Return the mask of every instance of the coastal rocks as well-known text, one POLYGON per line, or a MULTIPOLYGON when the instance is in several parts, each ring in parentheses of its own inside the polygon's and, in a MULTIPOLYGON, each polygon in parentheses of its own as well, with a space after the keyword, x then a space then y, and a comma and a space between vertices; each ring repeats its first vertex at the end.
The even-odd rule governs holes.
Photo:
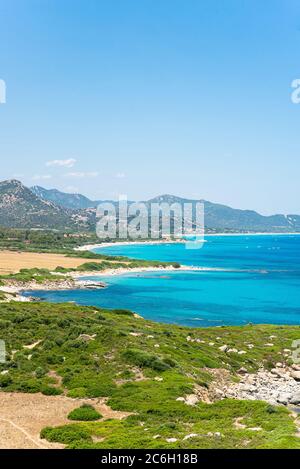
POLYGON ((224 397, 231 398, 253 400, 262 400, 274 405, 278 404, 287 405, 292 404, 297 406, 300 402, 300 391, 299 387, 300 373, 288 367, 284 367, 282 363, 282 367, 273 368, 270 372, 262 369, 255 374, 248 374, 243 367, 239 372, 241 378, 239 383, 231 384, 222 389, 224 397))

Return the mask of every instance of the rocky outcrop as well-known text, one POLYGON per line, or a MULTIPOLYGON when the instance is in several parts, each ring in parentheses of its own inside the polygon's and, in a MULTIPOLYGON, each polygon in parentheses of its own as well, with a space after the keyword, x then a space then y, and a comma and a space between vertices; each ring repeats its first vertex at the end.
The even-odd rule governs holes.
POLYGON ((291 404, 296 405, 300 405, 300 394, 299 371, 289 367, 283 367, 281 363, 270 371, 262 369, 254 374, 248 374, 243 372, 239 374, 241 380, 237 383, 232 383, 223 387, 220 391, 220 398, 231 398, 253 400, 263 400, 273 405, 280 404, 287 405, 291 404))

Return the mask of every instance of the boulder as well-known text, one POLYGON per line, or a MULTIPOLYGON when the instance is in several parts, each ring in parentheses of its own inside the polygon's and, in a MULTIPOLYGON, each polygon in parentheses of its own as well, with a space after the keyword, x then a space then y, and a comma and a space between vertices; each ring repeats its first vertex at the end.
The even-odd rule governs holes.
POLYGON ((297 391, 295 394, 294 393, 290 399, 290 403, 296 405, 300 405, 300 391, 297 391))
POLYGON ((300 371, 295 371, 294 369, 291 373, 291 377, 295 379, 296 381, 300 381, 300 371))

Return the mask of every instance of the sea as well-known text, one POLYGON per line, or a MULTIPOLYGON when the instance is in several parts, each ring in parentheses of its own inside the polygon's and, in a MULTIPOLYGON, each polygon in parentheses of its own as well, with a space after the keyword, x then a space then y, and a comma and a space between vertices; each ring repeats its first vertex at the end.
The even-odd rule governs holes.
POLYGON ((148 319, 160 322, 186 326, 201 327, 232 325, 243 325, 251 323, 270 324, 300 325, 300 235, 227 235, 225 236, 207 236, 201 249, 188 249, 184 243, 142 244, 118 244, 95 249, 94 252, 115 255, 122 255, 137 259, 168 261, 175 261, 187 266, 202 267, 208 270, 194 271, 165 271, 130 273, 113 276, 96 275, 92 279, 104 281, 108 288, 91 290, 44 291, 25 292, 51 302, 75 302, 81 305, 92 305, 106 308, 129 309, 148 319))

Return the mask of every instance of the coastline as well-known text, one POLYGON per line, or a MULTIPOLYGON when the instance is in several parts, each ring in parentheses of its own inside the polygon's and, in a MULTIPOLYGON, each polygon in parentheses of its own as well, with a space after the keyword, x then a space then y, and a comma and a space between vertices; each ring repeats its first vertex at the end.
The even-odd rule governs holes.
POLYGON ((165 267, 157 267, 115 268, 106 269, 100 272, 93 272, 89 271, 85 272, 71 272, 67 274, 61 274, 62 278, 60 282, 54 282, 48 281, 42 284, 32 281, 31 281, 26 284, 13 280, 12 280, 5 285, 0 287, 0 292, 9 296, 12 296, 11 300, 20 301, 35 301, 36 299, 32 297, 28 297, 21 294, 25 291, 29 292, 40 291, 70 290, 85 289, 97 289, 106 288, 107 284, 100 280, 86 280, 86 276, 92 278, 101 276, 105 277, 130 274, 131 273, 156 272, 171 272, 194 271, 208 271, 225 270, 223 269, 187 266, 181 266, 176 268, 172 266, 167 266, 165 267))
MULTIPOLYGON (((109 242, 105 242, 97 244, 89 244, 80 246, 73 249, 78 252, 83 251, 92 251, 93 249, 104 248, 115 246, 141 245, 163 245, 180 244, 184 244, 187 242, 192 242, 188 240, 179 239, 175 240, 156 240, 134 241, 125 241, 109 242)), ((268 233, 262 232, 257 232, 253 233, 208 233, 204 235, 204 239, 198 242, 205 242, 205 237, 225 237, 238 236, 236 237, 245 236, 245 237, 252 236, 300 236, 300 232, 272 232, 268 233)))

